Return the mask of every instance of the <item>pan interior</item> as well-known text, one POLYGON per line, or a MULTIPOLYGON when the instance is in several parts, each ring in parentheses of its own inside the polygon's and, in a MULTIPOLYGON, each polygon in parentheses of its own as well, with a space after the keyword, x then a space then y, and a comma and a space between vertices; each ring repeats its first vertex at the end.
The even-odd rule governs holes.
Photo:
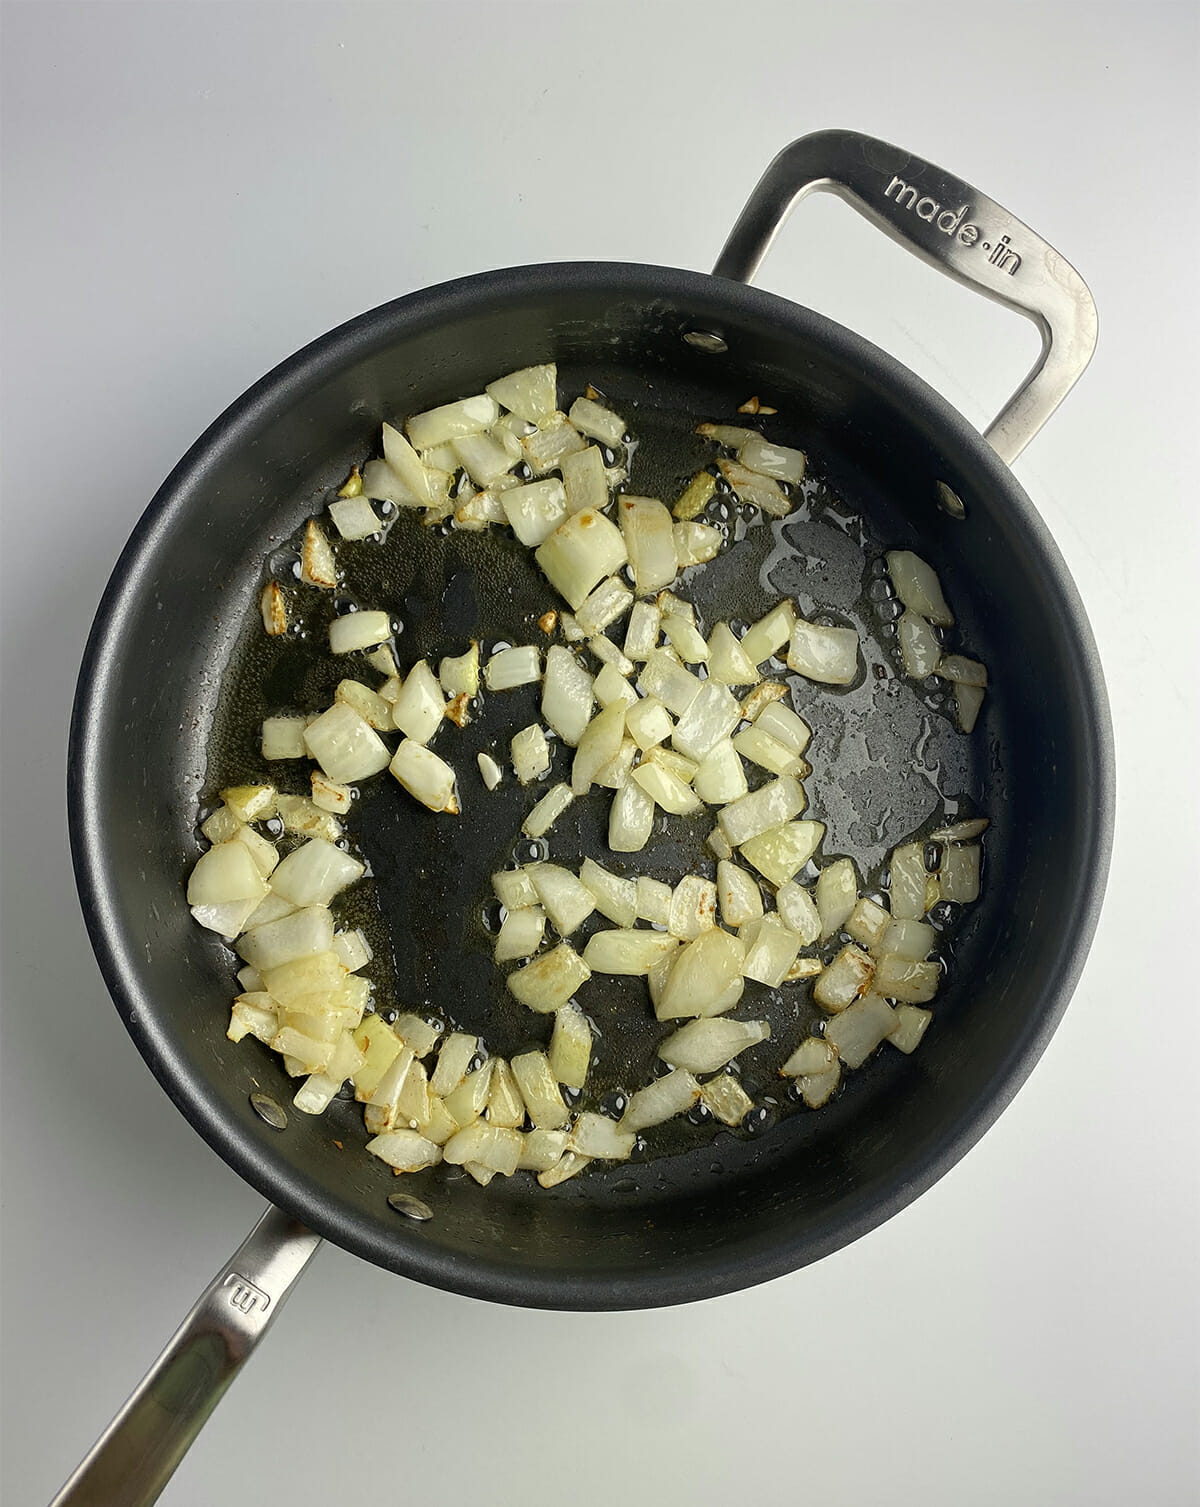
MULTIPOLYGON (((682 274, 609 268, 492 276, 391 306, 320 342, 244 398, 182 464, 133 542, 99 622, 88 728, 76 730, 77 842, 85 894, 107 885, 90 918, 112 987, 152 1065, 194 1122, 247 1177, 359 1254, 441 1284, 513 1301, 596 1307, 676 1301, 753 1281, 826 1252, 896 1208, 953 1160, 1002 1104, 1047 1033, 1064 996, 1100 796, 1086 687, 1053 552, 1001 467, 979 462, 980 443, 910 377, 846 333, 767 296, 682 274), (711 454, 689 430, 700 417, 736 422, 735 406, 753 393, 779 409, 767 432, 808 452, 816 480, 796 518, 758 528, 683 587, 706 620, 755 618, 783 589, 803 608, 879 632, 869 562, 881 547, 914 547, 936 565, 960 621, 962 646, 988 663, 993 686, 969 752, 925 691, 899 679, 887 648, 870 648, 867 677, 844 693, 799 684, 798 709, 813 722, 811 812, 830 823, 824 853, 855 856, 864 875, 876 872, 887 848, 960 806, 992 815, 984 896, 955 937, 953 965, 922 1049, 911 1059, 882 1050, 823 1111, 788 1113, 773 1072, 807 1017, 807 993, 747 999, 738 1015, 768 1014, 777 1040, 747 1061, 747 1087, 779 1097, 778 1121, 757 1137, 683 1125, 661 1132, 644 1164, 599 1170, 546 1193, 521 1177, 484 1188, 441 1168, 402 1183, 434 1208, 434 1219, 414 1227, 387 1209, 392 1174, 362 1151, 361 1110, 347 1103, 274 1134, 252 1114, 247 1096, 260 1088, 287 1103, 294 1086, 265 1048, 226 1042, 231 955, 189 920, 182 881, 197 853, 195 810, 225 782, 262 771, 253 736, 263 712, 324 705, 342 670, 312 658, 301 674, 253 629, 263 565, 377 443, 380 422, 475 391, 504 370, 557 358, 563 394, 598 386, 639 436, 632 490, 671 498, 711 454), (713 356, 681 340, 683 330, 720 321, 729 349, 713 356), (964 499, 965 520, 938 508, 939 480, 964 499)), ((355 830, 375 873, 362 913, 378 950, 393 961, 397 1005, 437 1009, 505 1055, 543 1037, 506 998, 481 919, 487 874, 509 857, 527 803, 510 780, 490 797, 473 777, 474 754, 536 719, 532 694, 493 695, 482 720, 438 740, 459 769, 469 811, 454 834, 377 781, 355 830)), ((532 642, 551 595, 519 544, 493 534, 437 537, 398 524, 386 544, 342 547, 360 605, 386 607, 402 619, 401 661, 461 650, 467 640, 532 642)), ((593 1015, 603 1033, 598 1085, 634 1087, 650 1076, 656 1031, 646 1031, 645 985, 608 989, 593 1015), (638 1038, 640 1076, 617 1071, 638 1038)), ((703 857, 704 822, 674 824, 629 868, 674 880, 703 857)), ((605 856, 602 799, 577 803, 549 836, 556 861, 605 856)))

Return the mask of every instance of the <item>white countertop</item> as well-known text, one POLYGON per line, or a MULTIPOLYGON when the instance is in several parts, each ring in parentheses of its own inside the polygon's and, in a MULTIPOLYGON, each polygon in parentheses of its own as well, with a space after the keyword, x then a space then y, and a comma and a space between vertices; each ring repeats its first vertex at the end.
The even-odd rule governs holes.
MULTIPOLYGON (((1197 1455, 1197 997, 1190 951, 1196 900, 1196 466, 1197 16, 1190 5, 820 5, 14 5, 4 7, 4 800, 4 1497, 13 1504, 45 1501, 96 1436, 262 1203, 190 1130, 149 1076, 108 1001, 78 916, 62 812, 65 739, 74 678, 91 615, 120 546, 161 479, 204 426, 262 372, 324 329, 407 290, 489 266, 606 257, 707 269, 759 171, 788 139, 830 124, 868 131, 945 165, 1013 209, 1077 263, 1101 310, 1100 351, 1077 390, 1015 468, 1057 538, 1088 607, 1108 679, 1117 739, 1120 814, 1106 911, 1076 999, 1035 1074, 993 1130, 940 1184, 886 1226, 821 1264, 762 1288, 678 1311, 586 1316, 504 1310, 424 1289, 325 1248, 268 1341, 218 1410, 163 1499, 174 1507, 365 1500, 551 1504, 780 1502, 940 1504, 1194 1502, 1200 1489, 1197 1455), (448 1354, 450 1379, 427 1392, 400 1381, 448 1354), (562 1397, 556 1422, 530 1426, 530 1398, 562 1397)), ((760 280, 851 325, 901 358, 982 424, 1010 393, 1036 346, 1031 326, 936 277, 832 199, 806 204, 783 234, 760 280)))

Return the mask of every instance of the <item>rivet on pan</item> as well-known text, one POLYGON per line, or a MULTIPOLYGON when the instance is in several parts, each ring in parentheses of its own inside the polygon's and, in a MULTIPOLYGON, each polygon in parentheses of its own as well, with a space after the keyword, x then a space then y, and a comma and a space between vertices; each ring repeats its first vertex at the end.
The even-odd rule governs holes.
POLYGON ((961 519, 965 518, 966 512, 965 506, 960 498, 946 483, 938 481, 935 486, 939 505, 943 511, 954 518, 961 519))
POLYGON ((275 1099, 262 1092, 255 1092, 250 1095, 251 1106, 263 1121, 276 1130, 285 1130, 288 1124, 288 1115, 275 1099))
POLYGON ((433 1217, 433 1210, 420 1199, 405 1193, 396 1193, 389 1196, 387 1200, 390 1207, 399 1214, 418 1222, 427 1221, 433 1217))
POLYGON ((728 344, 723 337, 715 332, 701 329, 684 331, 682 339, 693 347, 708 353, 718 354, 728 351, 728 344))

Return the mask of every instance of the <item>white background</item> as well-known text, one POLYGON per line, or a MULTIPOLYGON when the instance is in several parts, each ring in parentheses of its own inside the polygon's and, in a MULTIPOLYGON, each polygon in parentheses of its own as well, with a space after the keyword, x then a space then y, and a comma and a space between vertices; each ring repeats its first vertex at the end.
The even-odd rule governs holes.
MULTIPOLYGON (((121 544, 164 474, 211 418, 263 371, 328 326, 410 289, 482 268, 542 260, 608 257, 707 268, 761 168, 793 136, 834 124, 889 138, 963 175, 1047 235, 1085 274, 1102 314, 1099 354, 1077 391, 1015 468, 1057 537, 1092 616, 1113 699, 1121 804, 1107 909, 1076 1001, 1033 1078, 985 1141, 916 1205, 847 1251, 768 1287, 682 1310, 595 1317, 509 1311, 425 1290, 327 1248, 165 1494, 172 1507, 248 1502, 690 1503, 1183 1504, 1197 1501, 1197 1286, 1196 683, 1197 11, 1195 5, 794 4, 4 6, 4 795, 4 1476, 11 1507, 46 1500, 100 1429, 262 1204, 187 1127, 149 1077, 107 999, 83 933, 69 869, 63 809, 64 751, 73 680, 93 609, 121 544)), ((849 323, 914 367, 977 423, 997 409, 1033 354, 1032 327, 940 280, 830 199, 814 200, 787 227, 761 281, 849 323)))

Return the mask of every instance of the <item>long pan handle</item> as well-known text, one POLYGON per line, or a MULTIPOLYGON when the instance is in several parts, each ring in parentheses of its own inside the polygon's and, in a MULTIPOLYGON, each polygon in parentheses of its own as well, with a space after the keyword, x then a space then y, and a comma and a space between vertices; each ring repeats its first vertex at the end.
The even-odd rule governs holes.
POLYGON ((56 1497, 50 1507, 147 1507, 156 1501, 205 1422, 268 1328, 321 1242, 317 1236, 273 1206, 263 1214, 244 1243, 213 1279, 134 1393, 56 1497))
POLYGON ((713 270, 716 275, 749 282, 793 207, 812 192, 831 191, 920 258, 957 281, 1025 315, 1035 323, 1042 337, 1042 351, 1029 374, 984 436, 1004 461, 1011 464, 1052 414, 1090 362, 1099 325, 1092 295, 1077 271, 1043 239, 1004 208, 959 178, 888 143, 848 130, 826 130, 802 137, 780 152, 759 181, 729 237, 713 270))

